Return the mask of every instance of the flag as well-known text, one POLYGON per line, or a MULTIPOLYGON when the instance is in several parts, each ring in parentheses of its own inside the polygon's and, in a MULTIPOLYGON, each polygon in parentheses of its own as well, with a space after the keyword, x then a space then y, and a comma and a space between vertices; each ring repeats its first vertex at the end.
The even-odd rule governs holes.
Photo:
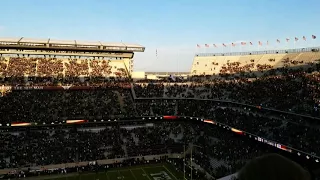
POLYGON ((281 40, 277 39, 277 43, 280 43, 280 41, 281 40))
POLYGON ((209 44, 205 44, 205 47, 209 47, 209 44))
POLYGON ((233 43, 232 42, 232 46, 235 46, 237 44, 233 43))
POLYGON ((306 37, 304 36, 303 35, 303 40, 306 41, 306 37))
POLYGON ((252 41, 251 43, 250 41, 250 45, 253 45, 252 41))
POLYGON ((267 41, 267 45, 269 45, 269 41, 267 41))
POLYGON ((262 42, 260 41, 257 43, 261 46, 262 46, 262 42))
POLYGON ((246 42, 241 42, 241 45, 246 45, 246 42))
POLYGON ((225 47, 227 46, 223 43, 222 45, 225 47))
POLYGON ((290 39, 288 38, 286 38, 286 40, 288 43, 290 39))
POLYGON ((200 48, 200 45, 198 44, 197 43, 197 47, 200 48))
POLYGON ((312 39, 316 39, 316 36, 314 35, 312 35, 312 39))
POLYGON ((215 47, 217 47, 217 45, 215 44, 212 45, 215 47))
POLYGON ((299 38, 295 37, 295 41, 298 41, 298 39, 299 38))

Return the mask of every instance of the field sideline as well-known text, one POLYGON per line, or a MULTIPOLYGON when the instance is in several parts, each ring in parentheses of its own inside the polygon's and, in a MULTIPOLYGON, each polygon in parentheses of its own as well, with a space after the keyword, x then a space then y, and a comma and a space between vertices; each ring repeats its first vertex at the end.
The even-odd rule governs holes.
POLYGON ((49 176, 41 178, 39 177, 37 178, 49 180, 183 180, 183 173, 177 172, 171 164, 152 164, 148 165, 138 166, 119 168, 114 168, 104 172, 92 173, 78 174, 72 175, 68 174, 64 175, 60 175, 55 177, 51 177, 49 176))

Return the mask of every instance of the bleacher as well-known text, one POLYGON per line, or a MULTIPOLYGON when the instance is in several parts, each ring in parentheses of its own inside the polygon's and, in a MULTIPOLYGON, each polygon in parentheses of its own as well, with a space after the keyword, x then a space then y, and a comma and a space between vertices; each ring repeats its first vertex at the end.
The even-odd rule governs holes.
POLYGON ((221 54, 223 53, 213 54, 197 54, 194 58, 191 70, 191 75, 206 75, 229 74, 236 74, 242 72, 252 72, 256 71, 260 72, 271 69, 286 67, 292 67, 305 65, 316 61, 320 59, 320 53, 317 49, 313 48, 305 48, 301 49, 286 50, 276 51, 263 51, 255 52, 233 53, 229 53, 221 54))
POLYGON ((70 59, 72 58, 50 58, 28 57, 10 57, 1 57, 0 64, 0 77, 26 77, 30 76, 43 77, 101 77, 127 77, 131 73, 126 70, 129 68, 125 61, 126 60, 93 59, 87 58, 70 59))

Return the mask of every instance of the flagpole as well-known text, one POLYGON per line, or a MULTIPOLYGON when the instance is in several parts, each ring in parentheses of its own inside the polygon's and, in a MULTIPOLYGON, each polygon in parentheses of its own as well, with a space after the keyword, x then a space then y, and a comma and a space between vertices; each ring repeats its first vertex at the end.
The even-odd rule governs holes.
POLYGON ((198 47, 199 49, 198 44, 195 48, 195 54, 198 54, 198 47))

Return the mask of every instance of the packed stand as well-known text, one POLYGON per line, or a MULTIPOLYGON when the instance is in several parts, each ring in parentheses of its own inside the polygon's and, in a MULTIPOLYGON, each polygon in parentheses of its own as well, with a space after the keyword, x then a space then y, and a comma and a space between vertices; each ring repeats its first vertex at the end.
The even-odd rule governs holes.
POLYGON ((173 153, 186 154, 186 163, 188 163, 191 154, 189 150, 193 149, 193 154, 194 162, 200 165, 201 169, 208 173, 215 178, 221 177, 237 171, 247 161, 255 157, 268 152, 273 151, 249 140, 233 134, 223 129, 213 126, 208 126, 201 123, 197 123, 193 124, 177 122, 156 122, 151 126, 147 126, 143 124, 121 126, 117 125, 97 128, 89 127, 84 128, 40 130, 22 131, 14 133, 7 132, 0 134, 1 148, 1 168, 9 168, 41 166, 53 164, 59 164, 75 162, 92 161, 125 157, 130 157, 173 153), (222 162, 219 167, 212 164, 213 160, 222 162))
POLYGON ((87 86, 88 84, 95 85, 97 80, 101 83, 107 79, 112 79, 113 81, 124 80, 129 81, 127 71, 122 67, 124 63, 118 62, 121 67, 116 68, 116 65, 112 70, 111 60, 99 59, 100 60, 92 59, 87 59, 81 58, 77 59, 71 58, 66 59, 53 57, 32 57, 28 56, 4 57, 0 57, 0 84, 9 85, 34 85, 38 86, 67 85, 71 84, 76 85, 87 86), (90 80, 85 82, 83 79, 90 80))
POLYGON ((320 64, 314 64, 306 70, 301 68, 299 69, 288 69, 284 68, 270 71, 260 78, 250 79, 242 78, 238 79, 226 80, 217 79, 208 81, 199 82, 177 83, 163 83, 159 84, 155 83, 149 84, 135 84, 135 91, 138 98, 150 97, 175 98, 190 98, 213 99, 237 102, 274 109, 309 115, 316 117, 320 117, 320 112, 319 108, 320 104, 319 92, 320 88, 319 72, 320 68, 320 64))
POLYGON ((95 90, 71 90, 67 91, 61 90, 30 90, 26 91, 14 90, 1 97, 0 112, 0 116, 2 116, 1 123, 3 124, 15 122, 23 122, 50 123, 56 121, 61 121, 69 119, 107 119, 111 117, 127 117, 132 116, 133 106, 132 101, 126 99, 131 93, 127 90, 121 90, 121 94, 117 90, 101 89, 97 89, 95 90), (125 106, 121 106, 122 102, 121 99, 125 99, 125 106))
MULTIPOLYGON (((171 107, 171 112, 175 111, 175 114, 170 114, 180 116, 197 117, 207 119, 212 119, 216 121, 247 132, 252 133, 270 140, 281 143, 314 155, 319 156, 318 152, 320 152, 320 143, 316 139, 318 133, 320 133, 319 122, 310 118, 293 115, 289 115, 275 112, 263 111, 258 108, 247 107, 243 106, 237 106, 227 103, 223 104, 218 102, 201 100, 162 100, 162 103, 175 103, 176 107, 171 107)), ((152 110, 151 105, 155 106, 155 103, 161 104, 160 100, 155 101, 153 100, 139 100, 140 107, 146 107, 152 110), (144 106, 140 105, 144 103, 144 106)), ((163 113, 162 115, 168 115, 167 113, 163 113)), ((164 112, 170 112, 168 109, 164 112)))

